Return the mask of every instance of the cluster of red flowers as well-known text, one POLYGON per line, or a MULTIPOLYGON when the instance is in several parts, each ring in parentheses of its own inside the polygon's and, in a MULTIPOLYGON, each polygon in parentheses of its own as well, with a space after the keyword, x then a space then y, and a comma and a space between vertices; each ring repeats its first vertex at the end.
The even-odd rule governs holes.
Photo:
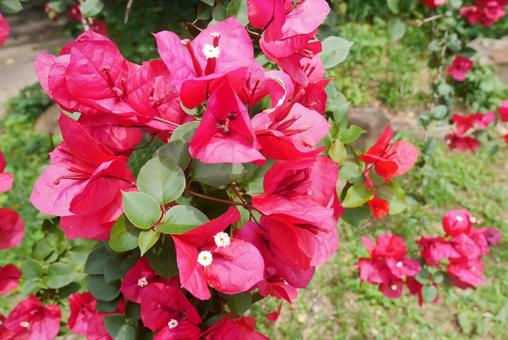
POLYGON ((422 2, 423 4, 431 9, 435 9, 438 7, 443 5, 447 3, 447 0, 422 0, 422 2))
POLYGON ((373 284, 379 285, 379 290, 386 296, 390 298, 397 298, 402 295, 404 284, 410 284, 409 280, 417 275, 421 270, 420 263, 416 260, 407 257, 408 251, 404 239, 400 237, 386 234, 379 237, 375 244, 368 238, 362 236, 362 241, 369 253, 371 257, 360 259, 358 263, 361 280, 373 284))
POLYGON ((460 10, 460 14, 467 20, 470 25, 475 25, 479 24, 484 26, 489 27, 501 19, 506 16, 506 7, 508 4, 508 0, 476 0, 476 5, 471 5, 463 6, 460 10))
POLYGON ((437 237, 423 237, 416 241, 420 248, 420 258, 416 260, 407 257, 408 251, 404 240, 400 237, 387 234, 380 236, 374 244, 369 238, 361 238, 371 257, 360 259, 358 263, 361 280, 369 283, 378 285, 381 292, 389 298, 397 298, 402 295, 404 284, 407 285, 410 293, 417 296, 421 305, 424 301, 423 292, 425 285, 434 287, 436 293, 431 296, 431 301, 437 301, 437 288, 442 279, 438 279, 439 275, 446 275, 451 284, 461 289, 474 288, 485 283, 483 272, 484 267, 483 258, 490 250, 490 246, 499 243, 501 236, 496 228, 473 228, 474 219, 467 210, 451 210, 444 215, 442 222, 445 235, 437 237), (420 277, 423 272, 427 274, 420 277))
POLYGON ((488 112, 484 114, 480 113, 472 114, 468 116, 461 115, 456 113, 452 115, 452 120, 454 124, 455 130, 453 133, 447 135, 445 139, 450 149, 455 149, 461 151, 468 151, 475 152, 480 146, 480 141, 471 133, 488 127, 495 121, 496 117, 495 112, 488 112))
POLYGON ((474 65, 474 61, 461 55, 455 57, 453 61, 451 66, 447 70, 448 74, 456 81, 461 82, 465 81, 467 79, 467 75, 472 69, 474 65))
MULTIPOLYGON (((105 22, 101 20, 95 18, 89 17, 85 18, 82 13, 80 7, 81 6, 80 2, 75 2, 68 7, 66 18, 69 22, 76 22, 80 24, 84 24, 86 29, 102 35, 107 36, 108 34, 108 30, 105 22)), ((58 12, 55 8, 51 7, 50 4, 46 4, 44 8, 49 17, 53 21, 57 21, 66 12, 62 13, 58 12)))
POLYGON ((446 213, 443 217, 442 223, 445 234, 444 236, 428 238, 420 238, 417 242, 421 250, 421 256, 427 266, 436 268, 443 271, 446 266, 446 273, 449 277, 453 285, 461 289, 472 288, 484 284, 483 271, 484 266, 482 259, 490 250, 489 246, 497 244, 501 237, 497 229, 493 228, 473 228, 473 223, 476 221, 467 210, 453 210, 446 213))

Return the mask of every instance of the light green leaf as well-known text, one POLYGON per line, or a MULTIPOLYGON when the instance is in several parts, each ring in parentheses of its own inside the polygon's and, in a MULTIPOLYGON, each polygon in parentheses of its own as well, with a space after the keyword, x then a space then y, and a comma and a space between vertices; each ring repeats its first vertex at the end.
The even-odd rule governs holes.
POLYGON ((14 13, 18 12, 22 10, 22 5, 20 1, 18 0, 1 0, 0 3, 0 12, 3 13, 14 13))
POLYGON ((173 207, 167 211, 162 221, 162 225, 156 229, 157 231, 162 233, 169 234, 181 234, 193 229, 199 226, 208 222, 209 220, 206 215, 199 210, 191 206, 185 205, 178 205, 173 207))
POLYGON ((399 13, 399 0, 387 0, 387 6, 392 13, 397 14, 399 13))
POLYGON ((134 249, 138 246, 137 241, 139 233, 139 230, 134 227, 129 220, 126 219, 125 215, 122 215, 115 223, 112 228, 110 234, 110 238, 108 244, 111 249, 116 252, 125 252, 134 249))
POLYGON ((115 314, 117 315, 108 315, 104 317, 104 325, 109 335, 115 339, 122 340, 132 340, 136 339, 136 329, 135 325, 128 321, 125 315, 121 315, 115 314))
POLYGON ((160 206, 156 199, 148 194, 141 192, 123 192, 123 208, 128 219, 137 227, 141 229, 148 229, 160 219, 161 213, 160 206))
POLYGON ((326 69, 332 68, 340 64, 346 60, 353 43, 345 39, 336 36, 332 36, 325 39, 322 43, 323 52, 320 55, 324 65, 326 69))
POLYGON ((161 147, 156 151, 155 156, 160 157, 163 163, 170 162, 179 166, 181 169, 185 169, 188 165, 191 159, 188 150, 189 146, 187 142, 181 140, 177 140, 166 144, 161 147))
POLYGON ((339 178, 344 181, 348 181, 354 183, 363 182, 363 179, 364 180, 362 171, 356 163, 349 162, 345 162, 342 166, 339 171, 339 178))
POLYGON ((347 192, 345 197, 342 203, 343 207, 348 208, 355 208, 361 206, 373 198, 373 193, 361 183, 357 183, 350 187, 347 192))
POLYGON ((137 184, 140 191, 150 195, 158 201, 161 206, 176 200, 181 196, 185 188, 185 176, 182 170, 176 165, 171 162, 159 157, 155 157, 148 161, 140 170, 137 180, 137 184))
POLYGON ((100 13, 102 10, 104 6, 103 2, 99 0, 85 0, 80 6, 80 10, 84 17, 93 17, 100 13))
POLYGON ((141 232, 138 239, 138 245, 141 251, 141 256, 143 256, 150 248, 154 246, 160 237, 160 233, 152 230, 147 230, 141 232))
POLYGON ((345 147, 343 143, 339 140, 336 140, 332 145, 328 151, 329 157, 334 161, 339 164, 342 164, 345 160, 347 156, 347 152, 345 147))
POLYGON ((364 129, 356 125, 351 125, 346 129, 342 131, 341 132, 339 136, 340 140, 345 144, 350 144, 352 143, 362 135, 365 131, 364 129))
POLYGON ((389 33, 392 41, 394 42, 399 40, 403 38, 406 32, 406 25, 401 19, 397 18, 392 20, 391 20, 389 24, 389 33))
POLYGON ((56 289, 63 287, 71 283, 74 279, 76 275, 75 269, 68 264, 58 262, 52 264, 48 267, 47 278, 47 284, 49 288, 56 289))

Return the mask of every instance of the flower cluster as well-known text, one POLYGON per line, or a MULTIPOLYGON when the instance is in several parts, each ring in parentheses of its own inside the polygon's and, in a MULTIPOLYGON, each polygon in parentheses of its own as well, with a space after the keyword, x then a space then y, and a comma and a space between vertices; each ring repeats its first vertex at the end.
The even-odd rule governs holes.
POLYGON ((467 79, 467 75, 472 69, 474 65, 474 61, 461 55, 455 57, 453 61, 451 66, 447 70, 448 74, 457 82, 462 82, 467 79))
POLYGON ((499 243, 501 236, 496 228, 473 228, 473 223, 478 221, 466 210, 452 210, 443 215, 442 224, 445 234, 437 237, 423 237, 415 241, 420 248, 419 259, 408 259, 408 250, 403 238, 389 234, 381 235, 374 244, 369 238, 362 237, 362 241, 369 253, 370 257, 360 259, 358 263, 361 280, 371 284, 378 285, 381 292, 389 298, 399 298, 402 294, 405 283, 410 293, 417 296, 420 304, 427 302, 436 302, 438 297, 438 285, 446 280, 452 285, 461 289, 474 288, 485 283, 483 276, 484 265, 483 258, 490 250, 490 246, 499 243))
POLYGON ((475 152, 480 146, 480 141, 472 134, 476 131, 485 129, 494 123, 497 115, 493 112, 488 112, 484 114, 479 113, 466 116, 457 113, 453 114, 451 118, 454 124, 455 130, 453 133, 447 135, 445 139, 450 149, 453 149, 461 151, 468 151, 475 152))
POLYGON ((422 3, 426 6, 431 9, 435 9, 438 7, 443 5, 447 3, 447 0, 422 0, 422 3))
POLYGON ((404 284, 410 285, 409 280, 417 275, 421 270, 420 263, 416 260, 407 257, 408 251, 404 239, 400 237, 388 234, 378 237, 375 244, 372 240, 366 237, 362 237, 362 241, 369 253, 371 257, 360 259, 358 263, 361 280, 369 283, 378 285, 381 292, 386 296, 390 298, 397 298, 402 295, 404 284))
POLYGON ((83 25, 85 29, 106 36, 108 35, 108 30, 105 22, 94 17, 85 17, 81 10, 81 2, 75 2, 71 1, 65 1, 60 3, 50 2, 45 4, 44 9, 48 16, 51 21, 56 21, 63 17, 70 23, 76 23, 80 25, 83 25))
POLYGON ((10 32, 10 26, 2 15, 1 13, 0 16, 0 47, 2 47, 7 39, 8 39, 10 32))
POLYGON ((463 6, 460 10, 460 14, 467 20, 470 25, 476 25, 480 24, 488 28, 501 19, 506 16, 506 6, 508 5, 508 1, 504 0, 476 0, 476 4, 463 6))

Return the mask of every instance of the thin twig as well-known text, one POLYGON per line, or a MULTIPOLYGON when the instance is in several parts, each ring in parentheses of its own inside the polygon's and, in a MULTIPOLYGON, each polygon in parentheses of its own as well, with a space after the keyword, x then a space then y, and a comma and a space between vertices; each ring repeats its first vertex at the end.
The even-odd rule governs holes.
POLYGON ((231 205, 238 205, 243 206, 243 204, 229 200, 222 199, 214 197, 209 196, 195 192, 191 190, 187 189, 186 192, 187 193, 190 195, 201 198, 207 200, 220 203, 231 205))
POLYGON ((171 121, 167 120, 157 116, 156 116, 152 119, 154 120, 165 123, 176 128, 177 128, 181 125, 176 123, 175 123, 171 121))
POLYGON ((133 0, 128 0, 128 1, 125 12, 124 20, 124 24, 126 24, 128 22, 129 16, 133 2, 133 0))

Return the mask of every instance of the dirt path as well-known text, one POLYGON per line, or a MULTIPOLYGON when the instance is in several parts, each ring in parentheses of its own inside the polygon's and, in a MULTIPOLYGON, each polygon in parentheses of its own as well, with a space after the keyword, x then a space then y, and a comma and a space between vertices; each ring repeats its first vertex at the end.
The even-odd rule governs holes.
POLYGON ((6 43, 0 50, 0 118, 5 114, 5 105, 8 99, 18 94, 21 89, 26 86, 35 83, 37 79, 34 72, 33 63, 35 56, 42 51, 56 52, 71 38, 62 27, 62 23, 51 22, 48 18, 41 5, 34 5, 14 15, 5 16, 11 27, 11 35, 6 43))

